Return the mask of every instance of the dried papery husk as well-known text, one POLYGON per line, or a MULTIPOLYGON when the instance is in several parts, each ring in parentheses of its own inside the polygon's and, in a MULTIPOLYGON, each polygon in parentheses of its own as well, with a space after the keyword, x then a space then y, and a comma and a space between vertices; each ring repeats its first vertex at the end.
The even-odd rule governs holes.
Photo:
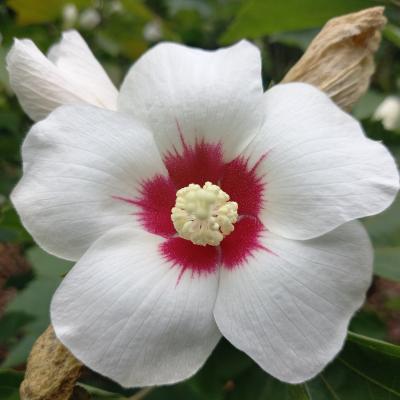
POLYGON ((77 393, 75 389, 75 384, 79 377, 84 367, 61 343, 56 337, 51 324, 42 335, 36 341, 29 356, 24 380, 21 385, 20 390, 20 396, 21 400, 64 400, 83 399, 82 393, 77 393))
POLYGON ((375 70, 374 55, 379 46, 381 39, 381 31, 387 21, 384 15, 384 7, 373 7, 354 13, 334 18, 328 21, 323 28, 310 44, 303 56, 287 73, 282 82, 307 82, 319 88, 326 93, 343 109, 349 111, 369 87, 371 76, 375 70))

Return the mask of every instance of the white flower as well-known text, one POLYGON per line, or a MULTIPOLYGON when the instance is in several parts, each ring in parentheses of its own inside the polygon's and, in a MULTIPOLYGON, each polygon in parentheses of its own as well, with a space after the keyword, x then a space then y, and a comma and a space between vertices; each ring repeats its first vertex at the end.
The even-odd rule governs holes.
POLYGON ((148 41, 152 41, 154 42, 160 40, 162 37, 162 28, 161 24, 158 20, 154 20, 149 22, 144 26, 143 31, 143 37, 148 41))
POLYGON ((117 113, 87 105, 61 107, 31 129, 23 145, 23 157, 27 167, 11 198, 29 232, 44 249, 59 257, 78 261, 56 292, 51 305, 51 319, 57 336, 84 364, 126 386, 143 386, 173 383, 189 377, 200 368, 223 335, 275 377, 294 384, 312 378, 338 353, 344 342, 349 321, 364 299, 372 274, 372 249, 365 230, 355 219, 381 212, 391 204, 398 190, 399 178, 393 158, 381 143, 367 139, 358 123, 313 86, 299 83, 278 85, 263 93, 259 50, 245 40, 231 47, 210 52, 169 43, 157 45, 140 58, 127 75, 119 95, 117 113))
POLYGON ((45 118, 48 114, 60 105, 68 104, 87 103, 114 110, 116 106, 118 93, 102 67, 95 58, 83 39, 77 31, 68 31, 63 34, 61 42, 51 47, 47 59, 30 39, 16 40, 7 57, 7 68, 9 72, 10 83, 12 88, 15 92, 24 111, 35 121, 45 118))
POLYGON ((79 23, 82 28, 89 30, 94 29, 101 21, 101 16, 99 12, 94 8, 88 8, 82 12, 79 18, 79 23))
POLYGON ((67 29, 68 29, 74 26, 78 18, 79 14, 79 13, 78 9, 76 5, 72 3, 66 3, 62 10, 63 27, 67 29))
POLYGON ((124 9, 124 7, 123 3, 119 0, 111 0, 108 4, 109 8, 109 12, 112 13, 120 14, 123 13, 124 9))
POLYGON ((396 96, 388 96, 377 108, 374 114, 374 119, 381 120, 384 127, 388 130, 393 130, 400 129, 400 98, 396 96))

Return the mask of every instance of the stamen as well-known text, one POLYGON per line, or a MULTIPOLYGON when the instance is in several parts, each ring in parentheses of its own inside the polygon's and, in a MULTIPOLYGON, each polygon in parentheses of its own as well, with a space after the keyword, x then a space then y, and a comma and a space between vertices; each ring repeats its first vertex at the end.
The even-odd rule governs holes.
POLYGON ((177 191, 176 203, 171 212, 171 218, 175 228, 180 237, 189 240, 195 244, 204 246, 207 245, 218 246, 225 236, 229 235, 234 229, 234 224, 238 218, 238 203, 229 200, 230 198, 228 194, 221 190, 219 186, 215 185, 210 182, 206 182, 203 187, 197 184, 191 184, 177 191))

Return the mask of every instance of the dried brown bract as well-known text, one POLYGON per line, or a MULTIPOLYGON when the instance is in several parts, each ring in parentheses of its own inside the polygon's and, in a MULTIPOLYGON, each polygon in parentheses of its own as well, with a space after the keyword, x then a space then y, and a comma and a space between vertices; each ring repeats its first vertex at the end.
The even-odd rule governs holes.
POLYGON ((58 340, 55 335, 53 328, 50 325, 45 332, 38 339, 33 347, 29 357, 24 381, 22 383, 20 389, 20 394, 21 400, 70 400, 74 394, 75 397, 74 388, 75 384, 81 373, 83 366, 58 340))
POLYGON ((381 31, 386 23, 383 7, 374 7, 354 13, 334 18, 329 21, 311 43, 303 56, 285 76, 282 82, 290 82, 297 81, 306 82, 318 87, 325 92, 343 109, 350 110, 355 103, 366 91, 375 68, 373 57, 375 52, 379 46, 381 38, 381 31))

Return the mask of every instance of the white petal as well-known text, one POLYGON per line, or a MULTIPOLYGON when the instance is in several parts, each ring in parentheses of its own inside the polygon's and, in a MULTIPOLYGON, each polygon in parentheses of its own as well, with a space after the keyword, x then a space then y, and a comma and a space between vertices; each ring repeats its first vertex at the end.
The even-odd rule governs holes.
POLYGON ((115 110, 117 106, 117 100, 118 92, 101 65, 96 59, 84 40, 77 31, 72 30, 63 33, 61 42, 53 46, 49 49, 48 57, 57 67, 61 74, 79 86, 81 91, 85 92, 85 95, 91 97, 91 103, 100 107, 115 110))
POLYGON ((57 59, 59 67, 44 56, 31 40, 16 40, 7 57, 7 68, 9 73, 10 83, 17 96, 20 103, 25 112, 35 121, 45 118, 49 113, 59 106, 65 104, 72 104, 87 103, 115 109, 115 105, 117 93, 86 45, 77 33, 70 32, 53 51, 52 59, 57 59), (87 72, 84 75, 82 70, 86 68, 87 72), (78 62, 75 57, 81 58, 78 62))
POLYGON ((135 221, 135 217, 131 215, 134 210, 133 206, 115 198, 117 196, 132 198, 137 197, 140 189, 140 183, 158 173, 166 173, 151 134, 130 116, 86 105, 87 106, 64 106, 57 109, 46 119, 34 125, 23 144, 24 175, 13 192, 11 197, 24 225, 41 247, 50 253, 63 258, 77 260, 99 236, 113 227, 135 221))
POLYGON ((307 241, 294 241, 266 232, 261 242, 268 250, 258 252, 244 265, 235 269, 221 271, 220 284, 214 315, 222 334, 237 347, 247 353, 266 371, 281 380, 292 383, 302 382, 311 378, 322 370, 340 350, 346 337, 348 323, 352 315, 362 304, 372 276, 372 249, 364 228, 356 221, 352 221, 321 237, 307 241))
POLYGON ((181 275, 180 268, 169 264, 159 256, 160 237, 128 228, 118 228, 106 234, 95 243, 66 277, 54 296, 51 307, 51 319, 57 336, 75 356, 92 369, 111 378, 124 386, 142 386, 168 384, 183 380, 194 374, 203 364, 221 337, 214 320, 212 311, 217 293, 218 273, 194 277, 188 270, 181 275))
POLYGON ((264 106, 266 116, 264 124, 259 134, 247 149, 247 153, 254 164, 264 155, 263 162, 259 163, 258 172, 263 178, 266 185, 263 208, 261 217, 267 228, 276 233, 292 239, 308 239, 323 234, 348 221, 381 212, 391 204, 397 193, 399 185, 399 176, 393 157, 381 143, 367 139, 357 121, 341 110, 323 93, 309 85, 298 83, 277 86, 266 92, 264 106))
POLYGON ((260 106, 263 91, 261 76, 261 59, 258 49, 245 40, 233 46, 215 51, 206 51, 170 43, 162 43, 151 49, 136 62, 129 72, 121 88, 119 100, 120 109, 131 112, 134 116, 143 120, 149 125, 163 154, 174 149, 182 149, 181 133, 186 144, 193 145, 198 138, 213 143, 222 142, 225 159, 230 159, 243 149, 259 126, 262 115, 260 106))
POLYGON ((31 40, 15 40, 14 44, 7 56, 7 66, 11 86, 15 92, 22 107, 27 114, 35 121, 42 119, 58 106, 69 103, 84 103, 85 101, 76 87, 62 76, 54 64, 49 61, 40 51, 31 40))

